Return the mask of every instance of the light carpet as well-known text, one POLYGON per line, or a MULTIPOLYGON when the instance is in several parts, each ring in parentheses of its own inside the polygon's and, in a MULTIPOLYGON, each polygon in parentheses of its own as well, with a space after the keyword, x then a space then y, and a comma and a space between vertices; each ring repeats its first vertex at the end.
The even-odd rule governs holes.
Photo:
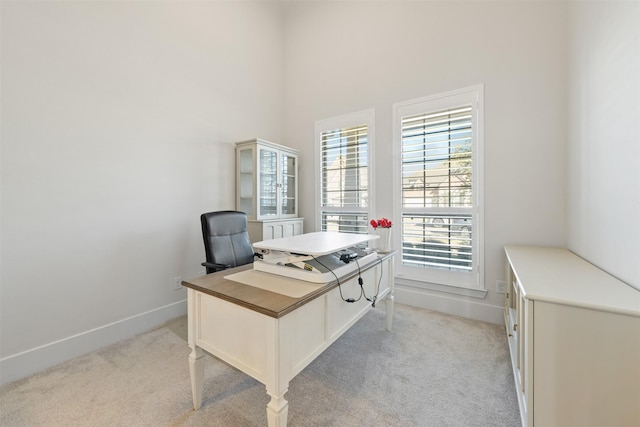
MULTIPOLYGON (((519 414, 505 335, 502 327, 395 303, 393 331, 386 332, 384 303, 380 303, 290 382, 286 398, 289 402, 289 426, 519 426, 519 414)), ((263 385, 215 358, 207 356, 202 408, 195 412, 192 407, 186 336, 186 318, 180 318, 163 327, 75 359, 0 388, 0 426, 30 426, 267 426, 266 406, 269 400, 263 385)))

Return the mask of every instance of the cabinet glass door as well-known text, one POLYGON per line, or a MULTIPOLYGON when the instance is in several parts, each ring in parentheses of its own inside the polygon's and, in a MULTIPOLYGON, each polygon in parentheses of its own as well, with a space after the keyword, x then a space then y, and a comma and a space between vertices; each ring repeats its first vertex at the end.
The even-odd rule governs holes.
POLYGON ((254 186, 254 170, 253 165, 254 161, 252 148, 248 148, 239 151, 237 157, 238 179, 237 187, 238 207, 239 210, 245 212, 250 217, 256 214, 255 213, 253 208, 254 186))
POLYGON ((261 218, 270 217, 275 217, 278 215, 277 208, 277 171, 278 173, 277 163, 278 157, 276 152, 268 149, 261 148, 259 151, 259 181, 258 185, 259 199, 259 215, 261 218))
POLYGON ((297 214, 296 209, 296 182, 297 156, 282 153, 281 158, 281 183, 280 214, 283 216, 294 216, 297 214))

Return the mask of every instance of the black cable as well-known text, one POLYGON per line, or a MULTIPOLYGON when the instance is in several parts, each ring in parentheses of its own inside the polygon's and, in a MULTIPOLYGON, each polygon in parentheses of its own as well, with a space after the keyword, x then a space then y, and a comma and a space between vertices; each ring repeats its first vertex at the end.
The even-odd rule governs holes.
POLYGON ((350 298, 345 299, 342 293, 340 280, 333 270, 329 268, 320 261, 319 259, 312 255, 313 259, 316 261, 322 266, 333 274, 337 281, 339 289, 339 292, 342 300, 348 303, 354 303, 358 301, 362 298, 363 294, 363 290, 361 286, 361 293, 358 299, 350 298))
POLYGON ((377 285, 376 294, 373 299, 372 307, 375 308, 375 304, 378 297, 381 283, 383 275, 383 263, 381 260, 380 265, 380 276, 377 285))
POLYGON ((358 261, 356 257, 355 259, 354 259, 357 265, 358 269, 358 282, 361 288, 361 294, 364 295, 365 299, 370 302, 374 302, 369 298, 367 297, 363 287, 363 280, 361 276, 361 269, 358 261))
POLYGON ((362 293, 367 301, 371 302, 372 303, 372 307, 375 308, 376 301, 378 297, 381 282, 383 274, 382 269, 382 262, 380 262, 380 264, 381 270, 379 279, 377 285, 376 293, 371 299, 367 297, 363 287, 363 280, 361 277, 361 271, 357 258, 355 260, 358 267, 358 274, 359 272, 358 282, 361 288, 362 293))

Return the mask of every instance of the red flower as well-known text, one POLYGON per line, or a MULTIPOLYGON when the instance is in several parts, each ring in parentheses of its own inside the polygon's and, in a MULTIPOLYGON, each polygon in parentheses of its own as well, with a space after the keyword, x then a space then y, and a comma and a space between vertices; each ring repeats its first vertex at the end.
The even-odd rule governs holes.
POLYGON ((386 228, 391 228, 392 226, 392 221, 391 221, 386 218, 381 218, 383 219, 376 220, 372 219, 369 224, 375 229, 377 229, 377 227, 386 228))

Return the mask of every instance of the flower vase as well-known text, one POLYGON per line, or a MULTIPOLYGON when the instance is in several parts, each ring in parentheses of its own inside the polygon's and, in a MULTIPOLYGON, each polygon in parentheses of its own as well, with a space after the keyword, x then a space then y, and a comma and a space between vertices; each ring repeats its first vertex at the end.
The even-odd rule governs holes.
POLYGON ((378 252, 386 253, 391 251, 391 228, 378 227, 376 230, 376 234, 380 236, 376 243, 376 247, 378 252))

